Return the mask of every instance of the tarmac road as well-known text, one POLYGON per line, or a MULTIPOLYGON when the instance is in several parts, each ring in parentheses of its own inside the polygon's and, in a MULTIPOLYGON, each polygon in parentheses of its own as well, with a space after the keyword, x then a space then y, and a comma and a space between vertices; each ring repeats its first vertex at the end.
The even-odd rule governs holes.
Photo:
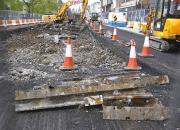
MULTIPOLYGON (((152 58, 144 58, 138 57, 140 64, 144 69, 144 71, 154 74, 157 73, 167 74, 169 75, 171 79, 171 83, 170 85, 172 89, 169 91, 167 91, 168 95, 167 94, 168 98, 165 97, 165 100, 169 100, 168 101, 164 103, 168 103, 167 105, 169 106, 172 112, 171 118, 165 123, 167 125, 165 125, 167 130, 173 130, 180 129, 180 122, 179 124, 180 116, 180 90, 180 46, 179 44, 179 48, 171 52, 167 53, 160 52, 156 50, 152 49, 151 48, 152 54, 155 56, 152 58)), ((143 48, 144 37, 136 34, 125 31, 119 29, 118 28, 117 33, 121 41, 123 41, 123 43, 126 43, 130 41, 130 39, 134 39, 136 42, 136 47, 137 53, 141 52, 142 46, 143 48)), ((129 49, 126 48, 128 47, 122 47, 124 46, 120 44, 115 42, 115 43, 108 45, 110 44, 105 45, 112 48, 115 48, 111 50, 116 50, 116 54, 118 54, 118 52, 121 56, 124 54, 129 54, 129 49)), ((113 28, 109 27, 106 28, 112 32, 113 30, 113 28)), ((106 40, 112 43, 109 39, 106 38, 106 40)), ((128 59, 127 55, 125 58, 128 59)))
MULTIPOLYGON (((180 53, 175 53, 169 54, 158 52, 153 50, 153 54, 155 54, 155 58, 150 60, 146 59, 141 59, 140 62, 143 67, 147 67, 143 70, 154 74, 159 73, 165 73, 170 75, 171 79, 171 83, 172 89, 162 90, 169 96, 166 103, 170 106, 172 111, 173 111, 171 119, 164 121, 111 121, 102 119, 102 113, 97 112, 96 110, 86 109, 88 111, 71 108, 73 109, 61 109, 44 111, 30 112, 19 113, 15 113, 14 108, 14 91, 19 84, 17 83, 15 84, 11 82, 4 80, 2 76, 0 79, 0 130, 179 130, 176 128, 180 128, 180 101, 180 84, 179 78, 180 76, 179 68, 180 60, 180 53), (155 66, 149 66, 149 63, 151 63, 155 66)), ((1 37, 0 42, 0 75, 8 71, 8 65, 6 61, 7 57, 7 47, 5 42, 7 34, 2 34, 2 31, 0 34, 1 37)), ((100 40, 103 40, 104 46, 109 48, 117 55, 124 55, 127 59, 128 49, 126 48, 120 48, 118 44, 114 43, 113 45, 109 39, 100 38, 100 40)), ((138 36, 130 33, 124 32, 118 30, 118 34, 120 35, 122 40, 127 41, 131 38, 135 39, 138 45, 138 51, 140 48, 139 44, 143 43, 143 37, 138 36)))

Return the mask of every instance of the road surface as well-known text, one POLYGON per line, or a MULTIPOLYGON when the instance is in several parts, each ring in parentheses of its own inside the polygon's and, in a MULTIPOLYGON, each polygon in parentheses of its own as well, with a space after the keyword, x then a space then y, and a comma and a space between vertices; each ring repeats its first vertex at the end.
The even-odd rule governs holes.
MULTIPOLYGON (((10 82, 3 79, 3 77, 0 77, 0 123, 0 130, 178 130, 180 127, 180 101, 180 83, 179 79, 180 75, 180 56, 179 52, 170 54, 158 52, 153 50, 153 53, 156 57, 152 59, 145 59, 141 58, 140 63, 145 69, 142 71, 154 74, 159 74, 163 73, 168 74, 171 78, 171 82, 170 89, 162 88, 159 90, 153 90, 160 98, 159 91, 167 97, 162 97, 167 101, 162 101, 171 108, 172 112, 172 116, 169 120, 165 121, 111 121, 102 119, 102 113, 95 110, 90 109, 84 110, 74 108, 70 109, 60 109, 41 111, 32 112, 16 113, 14 110, 14 92, 18 85, 24 86, 23 84, 15 83, 10 82)), ((1 31, 0 36, 1 36, 0 43, 0 76, 8 71, 9 64, 6 62, 7 56, 7 51, 6 38, 10 36, 10 33, 2 33, 1 31)), ((126 48, 122 48, 120 44, 112 43, 108 38, 98 38, 102 42, 104 46, 112 50, 115 54, 120 56, 124 55, 127 59, 128 49, 126 48)), ((129 41, 129 39, 134 38, 136 41, 138 46, 137 50, 139 50, 143 42, 143 37, 118 30, 118 34, 123 41, 129 41)))

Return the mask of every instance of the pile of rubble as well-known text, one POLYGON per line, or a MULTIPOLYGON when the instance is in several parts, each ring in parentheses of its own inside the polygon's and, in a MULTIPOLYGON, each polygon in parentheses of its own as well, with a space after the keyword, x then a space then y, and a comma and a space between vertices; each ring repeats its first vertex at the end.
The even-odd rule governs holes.
POLYGON ((152 76, 139 72, 128 72, 123 69, 127 63, 122 58, 115 55, 108 49, 104 47, 93 38, 88 28, 75 25, 58 26, 48 25, 49 26, 32 28, 18 35, 14 34, 7 40, 9 46, 8 55, 9 59, 8 60, 11 65, 8 73, 4 76, 9 80, 14 81, 32 81, 30 80, 41 81, 38 85, 26 90, 22 89, 15 92, 15 109, 17 112, 61 107, 78 106, 102 106, 103 110, 103 118, 106 119, 135 120, 164 120, 170 117, 168 108, 162 105, 160 101, 153 96, 153 94, 145 91, 145 87, 156 84, 160 85, 169 84, 169 79, 167 75, 159 76, 152 76), (61 71, 59 67, 63 65, 66 45, 66 37, 71 34, 72 44, 73 56, 78 69, 70 71, 61 71), (81 31, 77 31, 79 27, 81 31))
MULTIPOLYGON (((52 28, 45 28, 43 33, 41 28, 33 28, 18 35, 13 33, 12 37, 8 39, 9 46, 9 61, 11 65, 9 69, 8 80, 26 80, 35 78, 37 80, 42 77, 51 78, 57 77, 61 78, 62 73, 67 74, 60 71, 59 67, 63 64, 63 62, 65 51, 65 38, 68 34, 57 32, 56 28, 52 34, 52 28), (55 34, 62 38, 58 43, 55 43, 54 40, 55 34), (49 29, 49 34, 48 32, 49 29)), ((109 50, 104 48, 100 45, 93 41, 95 41, 86 28, 76 39, 72 40, 72 45, 73 55, 75 62, 78 66, 78 70, 71 73, 78 73, 79 75, 83 74, 102 73, 109 73, 117 71, 122 69, 125 64, 125 62, 119 57, 114 56, 109 50)))

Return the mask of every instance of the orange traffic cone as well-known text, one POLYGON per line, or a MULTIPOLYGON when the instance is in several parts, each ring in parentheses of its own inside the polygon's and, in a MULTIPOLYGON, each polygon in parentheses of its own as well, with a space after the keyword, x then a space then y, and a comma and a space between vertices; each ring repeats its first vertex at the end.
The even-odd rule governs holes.
POLYGON ((70 36, 67 36, 67 37, 66 41, 67 45, 71 45, 71 40, 70 36))
POLYGON ((151 57, 154 55, 151 54, 150 43, 150 39, 149 41, 150 35, 149 31, 147 31, 145 37, 144 43, 141 53, 137 54, 140 56, 145 57, 151 57))
POLYGON ((112 39, 110 40, 114 41, 117 41, 118 39, 117 32, 117 28, 118 27, 114 26, 114 30, 112 35, 112 39))
POLYGON ((66 42, 66 50, 64 59, 64 63, 63 67, 59 68, 62 70, 72 70, 77 68, 78 67, 74 65, 74 61, 72 55, 71 43, 71 39, 70 36, 68 36, 66 42))
POLYGON ((136 49, 135 48, 136 44, 134 40, 131 40, 131 44, 130 55, 129 59, 128 66, 123 69, 128 70, 140 70, 143 69, 139 66, 138 65, 136 57, 136 49))

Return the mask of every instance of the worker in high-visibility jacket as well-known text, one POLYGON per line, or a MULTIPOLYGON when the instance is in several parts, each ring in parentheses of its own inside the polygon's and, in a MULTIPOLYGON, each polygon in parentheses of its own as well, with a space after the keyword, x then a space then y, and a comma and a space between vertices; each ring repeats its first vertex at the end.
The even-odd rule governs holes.
POLYGON ((114 19, 115 26, 117 23, 117 16, 115 14, 114 19))

